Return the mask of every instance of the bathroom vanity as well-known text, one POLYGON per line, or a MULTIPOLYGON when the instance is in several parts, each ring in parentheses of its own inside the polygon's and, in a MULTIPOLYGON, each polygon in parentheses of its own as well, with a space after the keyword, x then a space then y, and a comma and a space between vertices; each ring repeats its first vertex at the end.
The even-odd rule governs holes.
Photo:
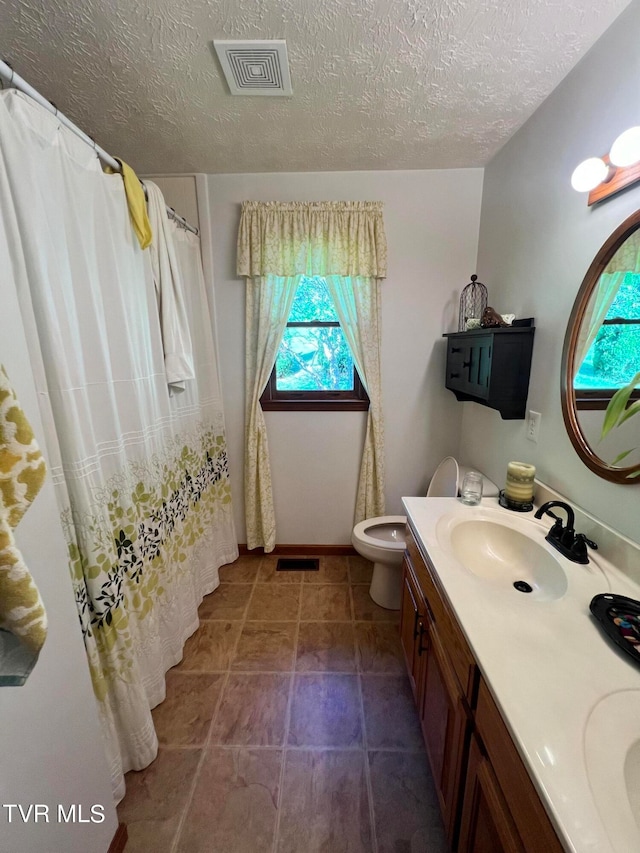
MULTIPOLYGON (((640 847, 640 828, 626 806, 627 825, 618 839, 607 821, 606 803, 593 792, 606 772, 603 790, 628 795, 629 774, 606 756, 616 754, 615 744, 602 742, 590 728, 594 706, 621 691, 631 691, 640 703, 640 669, 609 644, 589 615, 588 605, 594 594, 611 591, 640 594, 631 581, 598 558, 581 567, 552 552, 544 537, 550 524, 501 509, 495 499, 485 499, 480 507, 468 508, 455 499, 404 498, 408 519, 403 574, 401 641, 450 847, 459 853, 553 853, 561 850, 627 853, 640 847), (517 591, 512 583, 526 579, 533 589, 530 595, 517 591)), ((631 723, 630 737, 640 742, 640 724, 631 723)))

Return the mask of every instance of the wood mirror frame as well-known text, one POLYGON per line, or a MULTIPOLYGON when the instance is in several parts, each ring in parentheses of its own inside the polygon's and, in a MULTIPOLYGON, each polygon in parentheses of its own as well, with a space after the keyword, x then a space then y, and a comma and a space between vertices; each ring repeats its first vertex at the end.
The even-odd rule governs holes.
POLYGON ((580 330, 586 309, 593 291, 607 265, 618 250, 631 235, 640 228, 640 209, 626 219, 610 236, 598 252, 590 266, 581 285, 569 319, 563 347, 561 374, 561 403, 565 425, 570 439, 578 455, 587 467, 599 476, 612 482, 627 485, 640 484, 640 476, 628 476, 640 470, 640 463, 626 468, 614 467, 603 461, 593 450, 583 432, 578 420, 573 382, 574 376, 574 360, 580 330))

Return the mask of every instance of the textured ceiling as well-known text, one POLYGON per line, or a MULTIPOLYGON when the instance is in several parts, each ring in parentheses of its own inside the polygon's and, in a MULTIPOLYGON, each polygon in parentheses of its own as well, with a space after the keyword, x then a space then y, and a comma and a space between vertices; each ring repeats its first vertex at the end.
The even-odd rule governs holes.
POLYGON ((546 97, 630 1, 628 0, 338 0, 67 0, 0 0, 0 56, 111 153, 124 158, 141 173, 297 171, 445 168, 483 166, 546 97), (294 93, 292 98, 230 97, 211 46, 213 38, 286 38, 294 93))

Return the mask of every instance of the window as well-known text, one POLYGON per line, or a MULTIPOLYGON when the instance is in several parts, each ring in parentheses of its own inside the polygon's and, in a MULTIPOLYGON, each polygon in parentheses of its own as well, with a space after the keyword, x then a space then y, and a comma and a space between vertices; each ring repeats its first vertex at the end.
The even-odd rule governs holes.
MULTIPOLYGON (((638 356, 640 349, 640 274, 628 272, 625 276, 598 333, 583 362, 574 380, 577 409, 605 409, 614 393, 620 388, 628 384, 639 369, 638 356)), ((640 399, 640 391, 636 390, 632 395, 632 399, 640 399)))
POLYGON ((324 278, 317 276, 301 278, 296 292, 287 324, 271 376, 261 398, 262 408, 266 410, 366 410, 369 406, 369 399, 355 368, 352 355, 339 323, 335 307, 324 278))

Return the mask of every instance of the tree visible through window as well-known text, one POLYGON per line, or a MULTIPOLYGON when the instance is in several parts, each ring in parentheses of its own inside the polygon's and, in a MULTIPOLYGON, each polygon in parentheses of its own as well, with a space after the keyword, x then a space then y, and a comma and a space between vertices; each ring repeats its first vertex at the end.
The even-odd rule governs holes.
POLYGON ((368 409, 368 399, 354 365, 353 358, 341 328, 333 301, 324 278, 317 276, 302 277, 296 292, 290 314, 270 380, 260 400, 264 409, 287 408, 350 408, 368 409))
POLYGON ((627 272, 605 319, 574 380, 574 385, 577 402, 582 404, 581 408, 605 406, 615 391, 627 384, 640 368, 639 360, 640 346, 640 274, 627 272))

